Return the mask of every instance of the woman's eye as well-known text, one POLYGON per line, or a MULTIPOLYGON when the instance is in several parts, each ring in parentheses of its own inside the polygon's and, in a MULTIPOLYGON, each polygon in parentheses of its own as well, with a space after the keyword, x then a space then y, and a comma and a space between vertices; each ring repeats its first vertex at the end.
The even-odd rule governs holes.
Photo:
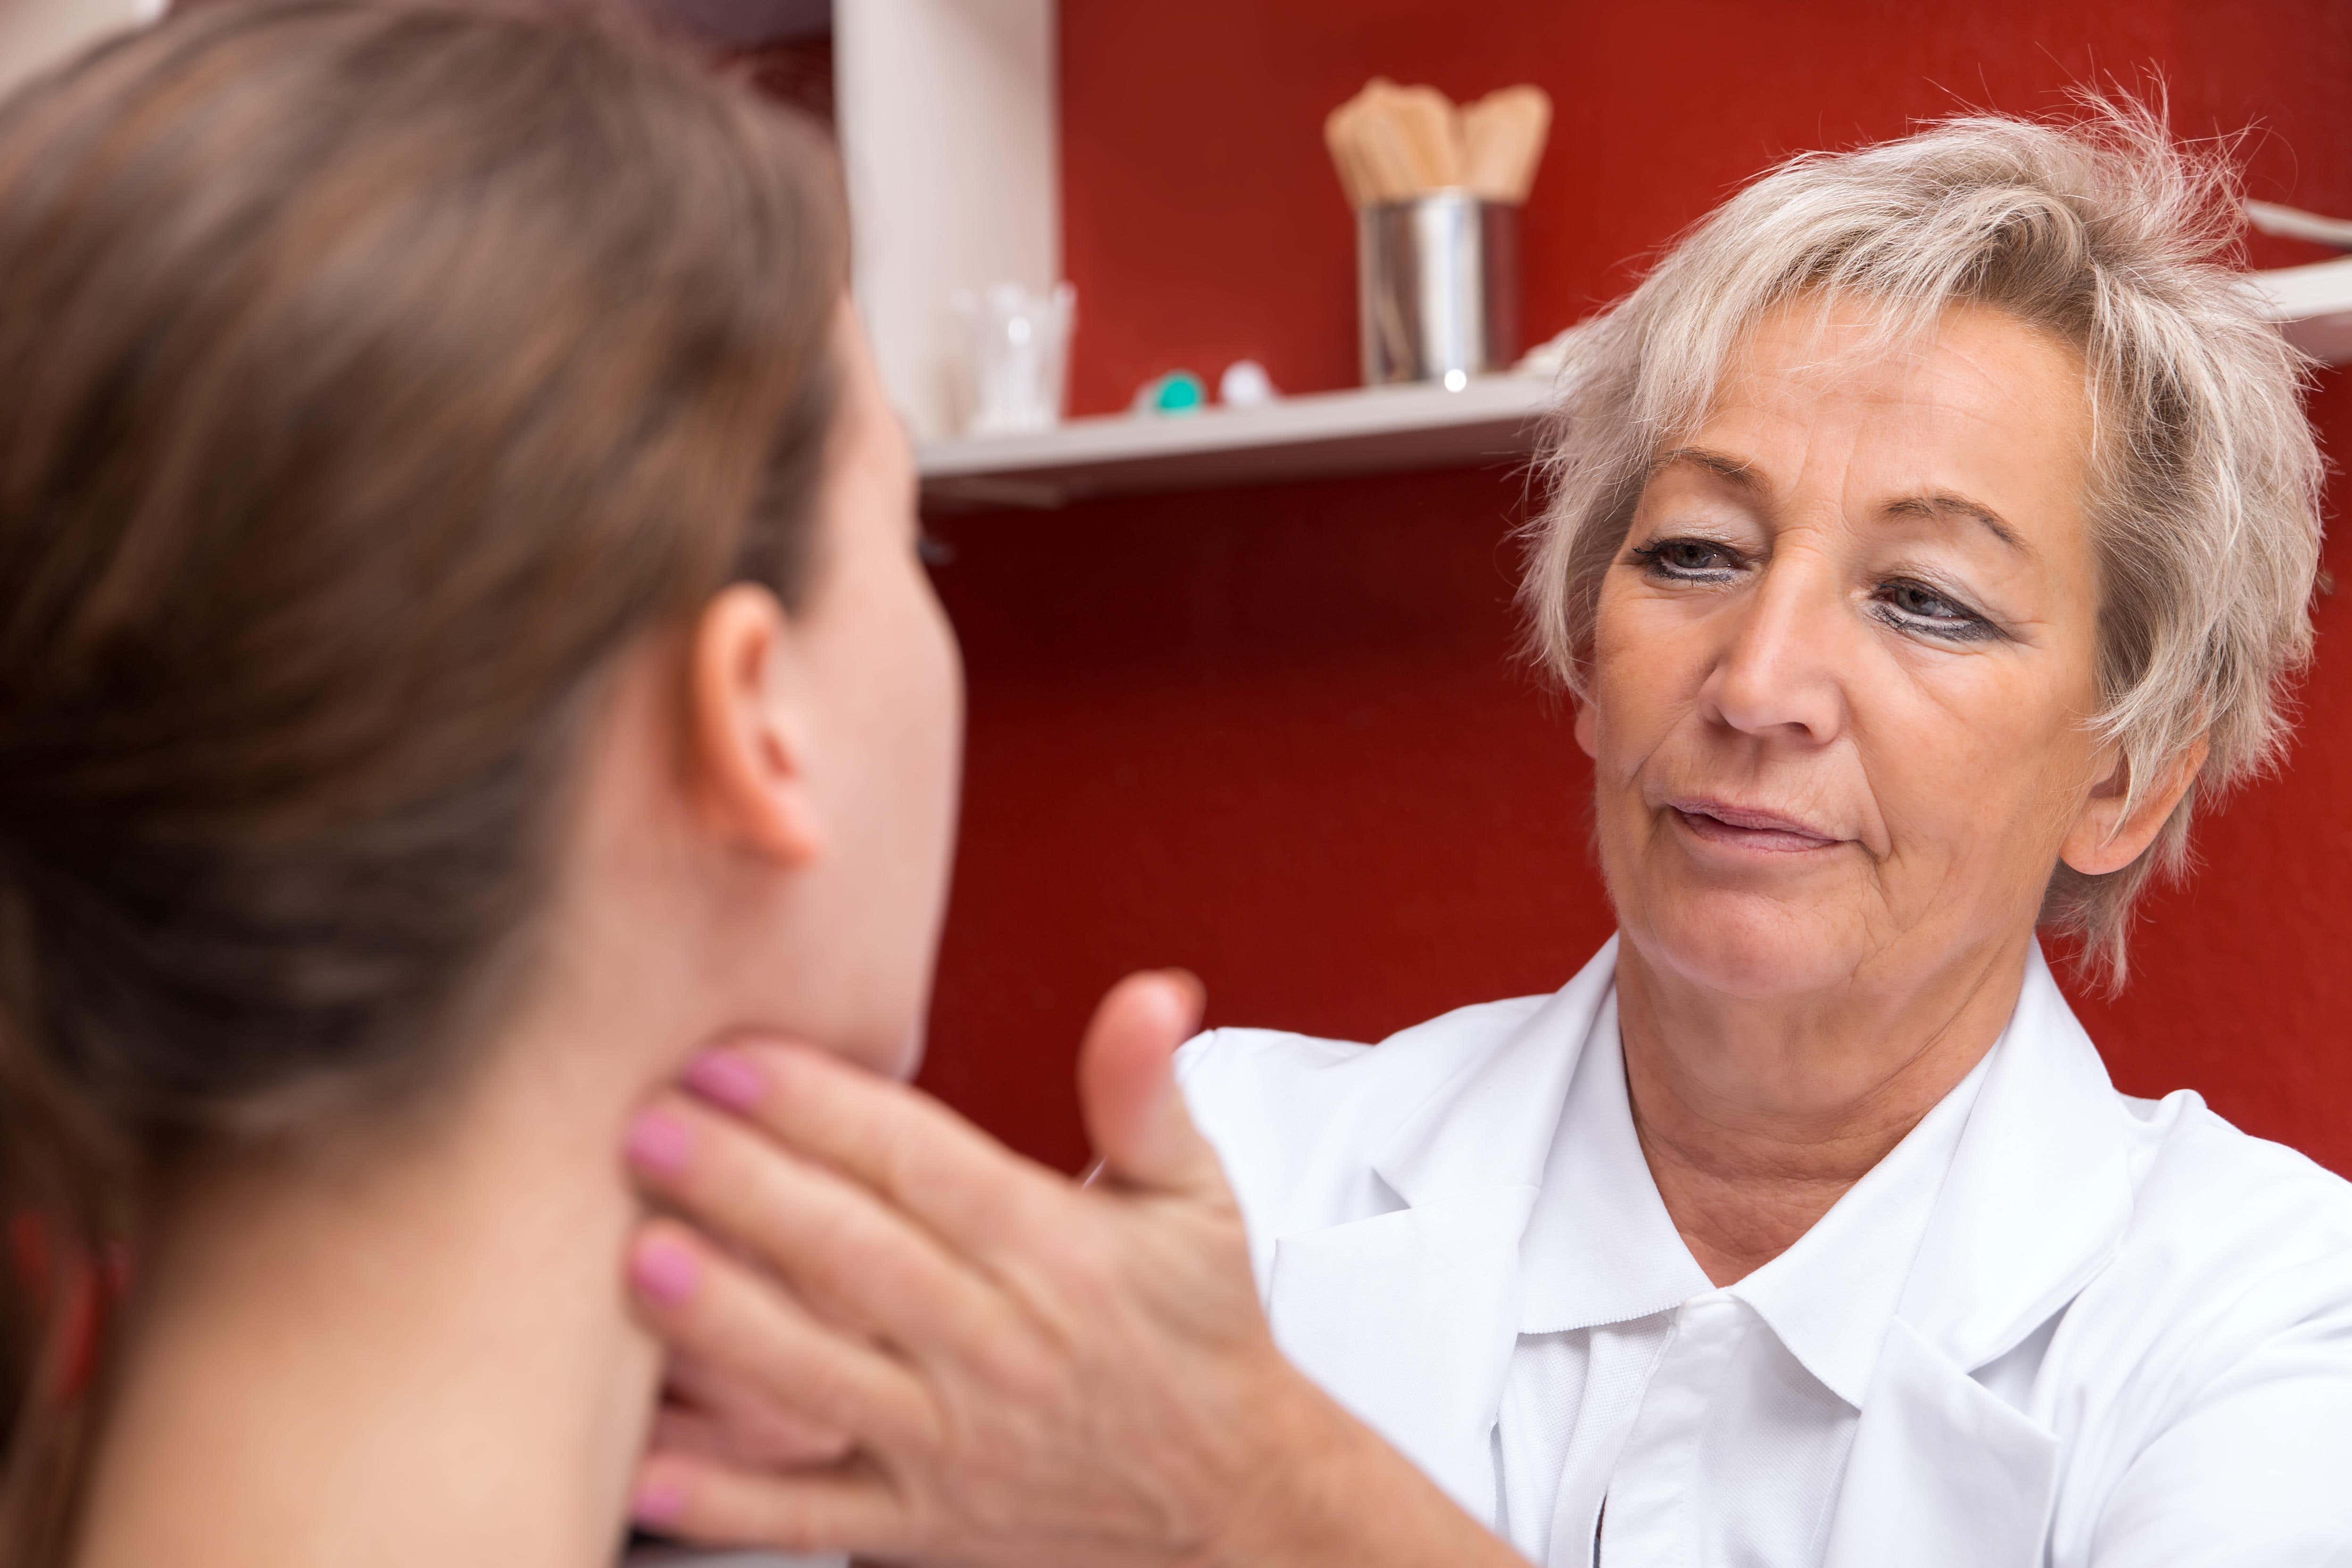
POLYGON ((1725 546, 1702 540, 1678 537, 1635 547, 1633 553, 1653 575, 1671 580, 1716 580, 1726 575, 1739 563, 1731 551, 1725 546))
POLYGON ((2000 635, 1997 628, 1982 616, 1936 589, 1914 581, 1897 579, 1884 584, 1876 598, 1885 608, 1884 619, 1899 629, 1922 631, 1950 640, 1976 641, 2000 635))

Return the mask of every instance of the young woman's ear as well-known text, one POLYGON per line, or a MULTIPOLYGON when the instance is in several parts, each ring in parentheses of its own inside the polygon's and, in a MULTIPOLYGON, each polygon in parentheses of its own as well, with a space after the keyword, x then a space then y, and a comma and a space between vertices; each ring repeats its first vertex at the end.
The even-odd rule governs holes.
POLYGON ((2084 875, 2105 875, 2128 867, 2153 841, 2196 778, 2208 754, 2209 745, 2201 737, 2175 759, 2159 778, 2126 810, 2130 792, 2130 763, 2118 749, 2105 777, 2092 791, 2061 847, 2061 858, 2067 866, 2084 875))
POLYGON ((692 793, 712 827, 737 846, 793 867, 810 862, 822 851, 821 825, 807 778, 809 736, 791 676, 790 625, 775 595, 761 585, 740 582, 724 589, 709 602, 693 627, 688 664, 690 690, 687 757, 692 793))

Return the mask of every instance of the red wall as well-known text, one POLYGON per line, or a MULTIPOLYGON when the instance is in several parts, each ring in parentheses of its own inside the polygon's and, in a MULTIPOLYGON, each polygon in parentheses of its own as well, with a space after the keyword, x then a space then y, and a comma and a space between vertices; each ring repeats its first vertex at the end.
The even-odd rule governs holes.
MULTIPOLYGON (((1212 1018, 1370 1039, 1458 1004, 1557 987, 1612 927, 1584 838, 1588 784, 1560 708, 1513 658, 1511 528, 1526 512, 1522 479, 1492 470, 1327 482, 932 520, 958 556, 939 576, 970 664, 971 726, 964 827, 924 1081, 1017 1145, 1067 1167, 1084 1156, 1068 1077, 1073 1047, 1094 997, 1128 968, 1182 963, 1208 981, 1212 1018)), ((1149 374, 1256 356, 1289 391, 1344 386, 1354 379, 1351 229, 1320 146, 1320 117, 1376 72, 1462 96, 1531 79, 1559 105, 1550 153, 1525 217, 1529 335, 1547 336, 1625 289, 1641 262, 1738 184, 1790 152, 1886 136, 1960 106, 2044 110, 2074 82, 2161 73, 2182 132, 2261 127, 2249 147, 2254 194, 2352 215, 2352 5, 1979 0, 1967 5, 1670 0, 1612 6, 1415 0, 1063 0, 1061 35, 1066 268, 1081 300, 1072 395, 1078 413, 1116 409, 1149 374)), ((2352 617, 2333 597, 2321 603, 2321 652, 2290 768, 2203 826, 2204 871, 2151 905, 2126 994, 2084 1010, 2121 1085, 2137 1093, 2195 1086, 2236 1121, 2352 1173, 2352 915, 2343 892, 2352 850, 2352 617)), ((2352 442, 2352 372, 2326 372, 2311 407, 2331 450, 2352 442)), ((2321 252, 2264 241, 2259 265, 2313 259, 2321 252)), ((2336 575, 2352 575, 2352 545, 2330 543, 2336 575)))

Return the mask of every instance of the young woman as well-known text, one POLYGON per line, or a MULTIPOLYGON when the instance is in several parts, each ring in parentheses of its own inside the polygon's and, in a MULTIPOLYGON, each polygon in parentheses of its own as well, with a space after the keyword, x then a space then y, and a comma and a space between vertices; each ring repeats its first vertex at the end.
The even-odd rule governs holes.
POLYGON ((658 1380, 657 1353, 625 1311, 622 1257, 635 1212, 616 1149, 632 1107, 715 1032, 782 1026, 896 1071, 916 1052, 950 833, 961 698, 953 643, 917 562, 910 462, 846 308, 835 176, 815 136, 695 68, 577 24, 327 0, 193 11, 34 84, 0 112, 0 1154, 14 1237, 4 1537, 9 1563, 589 1564, 611 1560, 658 1380))

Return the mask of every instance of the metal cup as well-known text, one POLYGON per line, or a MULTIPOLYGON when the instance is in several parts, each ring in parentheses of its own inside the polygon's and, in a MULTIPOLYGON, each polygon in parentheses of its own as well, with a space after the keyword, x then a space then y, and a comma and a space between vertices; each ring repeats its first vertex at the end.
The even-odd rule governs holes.
POLYGON ((1364 207, 1358 211, 1359 313, 1362 375, 1366 385, 1433 380, 1456 384, 1468 376, 1508 367, 1518 350, 1518 207, 1484 201, 1468 191, 1447 189, 1426 194, 1408 201, 1364 207))

